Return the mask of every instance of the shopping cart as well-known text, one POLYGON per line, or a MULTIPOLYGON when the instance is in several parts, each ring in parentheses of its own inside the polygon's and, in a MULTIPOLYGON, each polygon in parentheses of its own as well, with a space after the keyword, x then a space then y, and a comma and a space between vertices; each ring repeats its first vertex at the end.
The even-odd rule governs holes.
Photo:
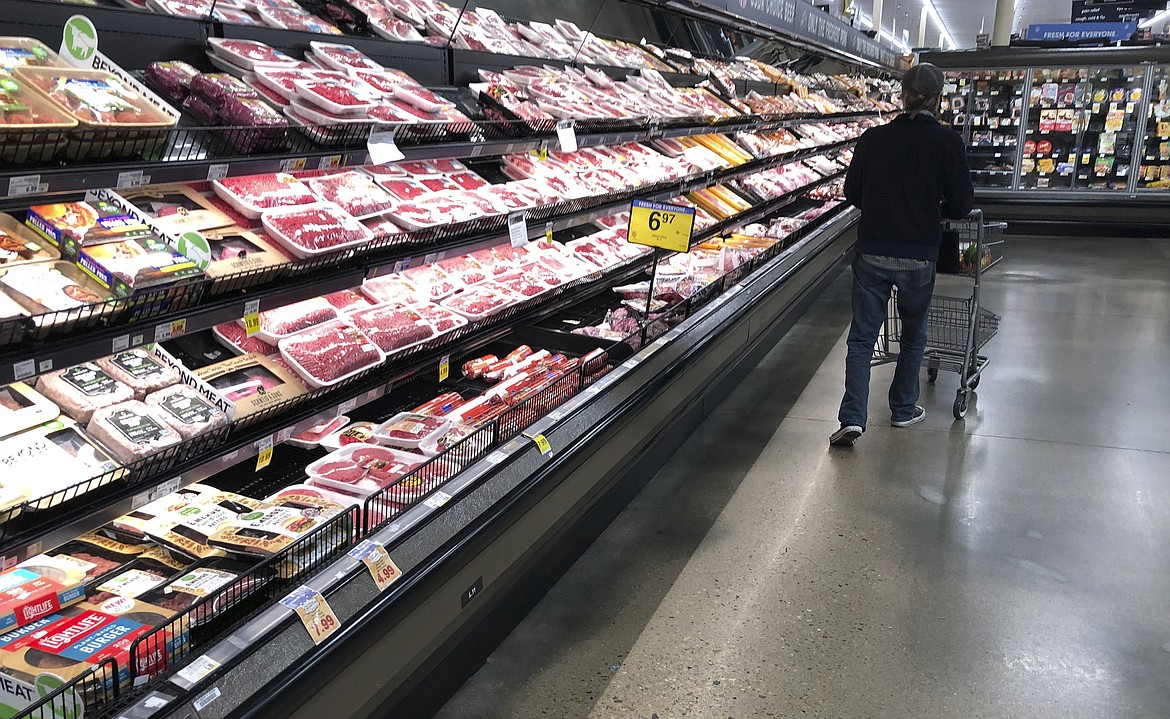
MULTIPOLYGON (((954 418, 961 419, 965 416, 971 395, 978 386, 983 372, 991 360, 978 352, 998 333, 1000 316, 980 306, 980 280, 982 273, 1002 260, 1003 233, 1007 223, 999 222, 984 224, 982 211, 976 208, 965 220, 945 222, 943 247, 938 264, 939 273, 964 276, 973 279, 973 289, 970 297, 956 297, 936 294, 932 299, 927 322, 927 342, 923 364, 932 383, 936 380, 940 371, 957 372, 960 380, 953 408, 954 418)), ((900 342, 901 322, 898 315, 895 289, 890 301, 888 318, 879 337, 872 362, 874 366, 897 361, 898 355, 895 345, 900 342)))

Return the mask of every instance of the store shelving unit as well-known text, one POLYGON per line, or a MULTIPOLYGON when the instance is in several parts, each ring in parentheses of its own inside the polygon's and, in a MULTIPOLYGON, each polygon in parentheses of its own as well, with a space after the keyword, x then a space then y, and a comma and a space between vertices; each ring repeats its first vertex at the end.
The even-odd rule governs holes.
POLYGON ((979 70, 967 72, 948 72, 948 80, 955 90, 948 93, 942 111, 941 120, 960 132, 968 149, 968 157, 973 175, 973 180, 977 187, 1011 188, 1016 174, 1016 162, 1022 111, 1022 93, 1024 82, 1024 70, 979 70))
POLYGON ((1137 188, 1142 191, 1163 190, 1170 189, 1170 66, 1157 66, 1152 69, 1149 86, 1144 135, 1140 150, 1141 156, 1137 178, 1137 188))

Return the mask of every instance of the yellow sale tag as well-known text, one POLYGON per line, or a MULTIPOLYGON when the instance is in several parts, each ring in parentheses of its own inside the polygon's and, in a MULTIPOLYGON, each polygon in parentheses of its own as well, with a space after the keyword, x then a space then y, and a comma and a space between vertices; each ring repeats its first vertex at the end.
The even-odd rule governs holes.
POLYGON ((172 321, 170 327, 171 337, 177 337, 186 333, 187 321, 185 318, 172 321))
POLYGON ((390 557, 382 544, 372 540, 364 540, 349 552, 350 556, 361 560, 367 567, 379 591, 383 591, 400 578, 402 573, 390 557))
POLYGON ((439 370, 439 381, 442 382, 448 378, 449 374, 449 367, 450 359, 449 355, 445 355, 440 359, 439 370))
POLYGON ((693 208, 641 200, 634 200, 631 207, 628 234, 628 242, 632 243, 680 252, 688 251, 693 230, 695 213, 693 208))
POLYGON ((246 331, 246 336, 251 337, 259 331, 260 327, 260 320, 259 313, 252 313, 244 316, 245 327, 246 331))
POLYGON ((537 434, 532 437, 533 441, 542 455, 547 455, 551 450, 551 446, 546 437, 542 434, 537 434))
POLYGON ((256 471, 260 471, 269 465, 271 461, 273 453, 273 439, 271 435, 260 441, 259 452, 257 458, 256 471))
POLYGON ((315 644, 320 644, 341 626, 336 615, 322 595, 314 589, 302 585, 287 596, 280 600, 281 604, 295 611, 306 628, 311 638, 315 644))

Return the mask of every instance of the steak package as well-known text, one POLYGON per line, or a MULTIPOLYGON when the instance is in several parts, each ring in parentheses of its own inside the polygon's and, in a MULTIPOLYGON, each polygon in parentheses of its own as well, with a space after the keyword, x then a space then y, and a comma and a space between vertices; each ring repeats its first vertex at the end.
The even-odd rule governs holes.
POLYGON ((174 369, 163 365, 152 354, 140 349, 132 349, 97 360, 97 365, 111 377, 130 387, 134 392, 135 399, 141 400, 148 394, 180 382, 179 373, 174 369))
POLYGON ((96 410, 86 428, 88 434, 100 442, 121 462, 128 464, 181 443, 182 437, 168 425, 156 409, 137 400, 127 402, 96 410))
POLYGON ((156 415, 185 440, 205 433, 229 423, 227 415, 207 402, 200 393, 184 385, 175 385, 147 395, 143 402, 155 409, 156 415))
POLYGON ((95 363, 87 362, 70 368, 41 375, 37 382, 37 391, 56 404, 68 416, 81 423, 87 423, 95 410, 133 399, 135 394, 132 388, 116 380, 95 363))
POLYGON ((451 421, 443 418, 415 413, 403 412, 378 426, 375 430, 374 437, 380 444, 414 450, 424 444, 432 442, 441 436, 451 426, 451 421))
POLYGON ((397 482, 414 469, 426 461, 426 457, 391 448, 367 444, 357 444, 344 446, 308 466, 306 470, 311 485, 362 496, 371 494, 397 482))
POLYGON ((306 392, 305 385, 287 369, 265 356, 249 353, 220 362, 198 370, 194 373, 214 388, 235 407, 234 416, 236 420, 296 398, 306 392))

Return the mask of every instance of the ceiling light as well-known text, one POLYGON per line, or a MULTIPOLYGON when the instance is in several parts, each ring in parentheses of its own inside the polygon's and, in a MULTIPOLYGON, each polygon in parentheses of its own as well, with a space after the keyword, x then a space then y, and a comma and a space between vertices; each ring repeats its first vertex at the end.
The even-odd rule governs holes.
MULTIPOLYGON (((883 28, 879 30, 879 37, 886 39, 892 43, 896 49, 906 53, 910 52, 909 46, 890 32, 883 28)), ((873 23, 872 19, 864 14, 859 14, 859 21, 866 29, 873 29, 873 23)))
POLYGON ((933 4, 930 0, 923 0, 924 6, 941 33, 948 46, 948 49, 954 50, 957 46, 956 44, 933 4))
POLYGON ((1170 19, 1170 8, 1169 8, 1146 20, 1138 25, 1142 29, 1151 28, 1159 23, 1170 19))

